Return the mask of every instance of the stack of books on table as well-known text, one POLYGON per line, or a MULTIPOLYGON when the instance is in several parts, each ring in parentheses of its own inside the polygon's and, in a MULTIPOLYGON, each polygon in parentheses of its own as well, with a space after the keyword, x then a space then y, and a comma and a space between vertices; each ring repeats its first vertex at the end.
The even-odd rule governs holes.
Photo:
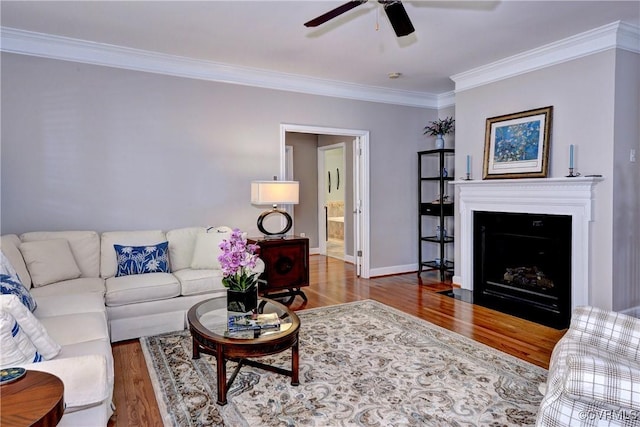
POLYGON ((280 319, 276 313, 264 313, 266 314, 261 314, 229 316, 228 321, 227 329, 229 333, 233 333, 247 331, 255 331, 259 332, 271 330, 271 331, 280 329, 280 319))

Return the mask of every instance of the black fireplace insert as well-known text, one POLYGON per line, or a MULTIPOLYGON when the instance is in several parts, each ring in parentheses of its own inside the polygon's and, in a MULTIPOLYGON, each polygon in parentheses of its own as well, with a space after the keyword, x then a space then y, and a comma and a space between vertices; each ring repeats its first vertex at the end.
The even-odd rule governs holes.
POLYGON ((559 329, 568 327, 571 311, 571 216, 521 213, 489 212, 475 211, 474 216, 474 290, 473 297, 474 303, 559 329))

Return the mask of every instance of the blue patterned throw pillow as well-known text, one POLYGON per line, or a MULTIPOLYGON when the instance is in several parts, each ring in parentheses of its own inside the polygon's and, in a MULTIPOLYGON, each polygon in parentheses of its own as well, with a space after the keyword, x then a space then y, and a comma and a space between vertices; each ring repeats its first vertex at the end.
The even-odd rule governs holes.
POLYGON ((35 300, 24 286, 10 262, 4 253, 0 252, 0 293, 5 294, 15 294, 25 306, 32 312, 37 308, 37 304, 35 300))
POLYGON ((129 275, 159 272, 169 272, 168 242, 167 241, 153 245, 143 246, 135 246, 113 245, 116 251, 118 267, 116 277, 129 275))
POLYGON ((17 276, 15 277, 5 274, 0 274, 0 288, 2 294, 12 294, 16 295, 25 306, 32 312, 37 308, 37 304, 35 300, 28 291, 21 283, 17 276))

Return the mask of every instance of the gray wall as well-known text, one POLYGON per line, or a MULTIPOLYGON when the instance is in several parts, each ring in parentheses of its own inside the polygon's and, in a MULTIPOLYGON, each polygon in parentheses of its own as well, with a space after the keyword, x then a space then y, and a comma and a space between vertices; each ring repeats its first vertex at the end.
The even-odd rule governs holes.
MULTIPOLYGON (((603 52, 461 92, 456 93, 456 166, 459 171, 464 170, 466 154, 472 155, 472 179, 482 179, 485 124, 487 118, 549 105, 554 106, 550 155, 549 177, 560 177, 568 174, 569 144, 576 145, 576 168, 582 175, 603 174, 604 180, 595 186, 594 220, 591 228, 592 248, 591 252, 592 278, 591 303, 604 308, 622 309, 640 304, 638 273, 639 255, 638 227, 638 163, 629 164, 629 146, 638 144, 638 55, 614 50, 603 52), (635 231, 630 233, 629 225, 635 220, 635 231), (629 236, 621 238, 627 232, 629 236)), ((456 258, 459 259, 460 249, 456 244, 456 258)), ((456 275, 460 274, 459 262, 456 267, 456 275)))
POLYGON ((416 264, 416 169, 415 152, 427 145, 421 129, 438 114, 435 110, 316 96, 204 81, 3 53, 1 65, 2 138, 0 227, 3 234, 39 230, 87 229, 98 230, 162 229, 201 224, 227 224, 257 234, 256 219, 262 209, 250 205, 250 180, 267 179, 278 174, 280 163, 279 141, 280 123, 370 130, 371 269, 381 269, 416 264))
POLYGON ((616 75, 615 96, 614 144, 613 165, 614 176, 613 183, 613 282, 613 308, 617 310, 640 305, 640 98, 640 55, 620 50, 616 54, 615 71, 616 75), (630 152, 634 148, 636 153, 636 163, 630 163, 630 152))
POLYGON ((345 195, 344 177, 345 172, 343 166, 344 152, 344 148, 336 148, 325 151, 325 167, 327 170, 327 182, 330 175, 331 177, 331 187, 329 192, 329 187, 328 185, 325 197, 327 201, 344 201, 345 195), (340 171, 342 172, 342 176, 338 176, 340 171))

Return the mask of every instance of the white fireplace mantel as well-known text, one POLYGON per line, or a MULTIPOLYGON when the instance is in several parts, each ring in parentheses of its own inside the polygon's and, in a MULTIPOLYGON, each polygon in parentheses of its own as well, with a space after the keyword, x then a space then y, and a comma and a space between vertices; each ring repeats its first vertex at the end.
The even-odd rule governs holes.
POLYGON ((572 178, 477 180, 459 180, 451 182, 458 189, 458 205, 460 217, 460 231, 455 233, 460 244, 460 283, 462 288, 473 290, 473 233, 474 211, 528 213, 572 216, 571 303, 572 309, 578 306, 588 304, 591 286, 589 274, 590 268, 589 264, 590 238, 589 224, 592 220, 592 209, 594 201, 593 187, 604 178, 598 177, 576 177, 572 178))

